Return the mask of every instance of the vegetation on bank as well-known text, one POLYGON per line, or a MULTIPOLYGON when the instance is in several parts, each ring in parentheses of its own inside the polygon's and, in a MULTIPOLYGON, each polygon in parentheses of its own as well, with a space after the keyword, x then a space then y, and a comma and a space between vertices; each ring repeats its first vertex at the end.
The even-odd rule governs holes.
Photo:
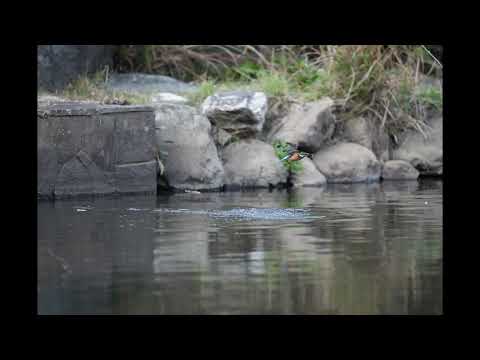
POLYGON ((108 80, 109 70, 110 69, 106 68, 105 69, 96 73, 92 76, 82 76, 70 83, 59 95, 62 97, 73 100, 98 101, 103 103, 132 104, 147 104, 150 100, 149 96, 141 94, 134 94, 126 92, 109 91, 105 85, 108 80))
MULTIPOLYGON (((433 109, 441 110, 443 102, 442 88, 426 83, 425 78, 442 78, 441 47, 417 45, 280 45, 274 46, 256 45, 123 45, 118 48, 114 71, 133 71, 162 74, 186 81, 192 81, 198 84, 198 92, 186 95, 193 104, 197 105, 214 92, 245 89, 263 91, 268 95, 270 105, 312 101, 328 96, 335 100, 338 120, 361 116, 373 119, 392 134, 410 127, 424 133, 426 125, 423 121, 427 112, 433 109)), ((147 103, 150 97, 120 93, 109 93, 103 85, 108 78, 108 68, 92 77, 79 79, 70 85, 61 95, 72 99, 127 102, 132 104, 147 103)))

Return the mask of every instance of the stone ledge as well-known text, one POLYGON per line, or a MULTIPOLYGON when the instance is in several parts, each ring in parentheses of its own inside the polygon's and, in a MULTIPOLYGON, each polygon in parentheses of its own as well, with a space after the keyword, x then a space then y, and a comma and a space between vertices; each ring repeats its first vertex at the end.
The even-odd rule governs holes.
POLYGON ((149 112, 155 110, 151 107, 142 105, 110 105, 93 102, 77 102, 73 101, 51 102, 46 102, 40 101, 38 104, 37 115, 42 116, 83 116, 103 114, 133 112, 149 112))

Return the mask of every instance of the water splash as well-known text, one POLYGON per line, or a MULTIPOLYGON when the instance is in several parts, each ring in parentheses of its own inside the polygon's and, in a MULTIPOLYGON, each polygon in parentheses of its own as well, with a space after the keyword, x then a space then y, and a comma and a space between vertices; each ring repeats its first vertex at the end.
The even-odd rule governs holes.
POLYGON ((161 209, 156 209, 152 211, 176 214, 205 215, 215 218, 256 220, 278 220, 305 219, 310 215, 309 211, 304 209, 288 208, 280 209, 282 208, 235 208, 227 210, 202 210, 180 209, 170 209, 165 208, 161 209))

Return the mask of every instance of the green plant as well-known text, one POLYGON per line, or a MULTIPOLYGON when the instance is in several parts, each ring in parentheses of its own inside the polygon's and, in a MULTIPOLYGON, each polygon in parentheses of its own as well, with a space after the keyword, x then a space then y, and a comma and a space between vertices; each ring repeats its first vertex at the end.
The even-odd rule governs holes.
POLYGON ((198 87, 197 91, 190 93, 186 95, 190 102, 194 104, 199 104, 204 101, 207 97, 213 95, 217 87, 216 86, 215 81, 206 79, 201 82, 198 86, 198 87))
POLYGON ((259 72, 257 80, 258 86, 263 92, 272 97, 285 97, 290 94, 290 90, 291 86, 289 79, 284 74, 276 72, 263 71, 259 72))
POLYGON ((431 106, 441 111, 443 104, 443 95, 441 89, 433 86, 426 86, 424 87, 420 87, 415 94, 419 102, 424 105, 431 106))
MULTIPOLYGON (((273 144, 274 149, 276 154, 279 159, 283 159, 288 154, 291 147, 286 142, 278 140, 276 140, 273 144)), ((298 173, 302 171, 303 170, 303 166, 300 161, 292 161, 284 160, 282 162, 285 168, 291 173, 298 173)))
POLYGON ((254 79, 258 77, 259 72, 263 70, 262 66, 259 64, 254 62, 250 60, 248 60, 243 63, 237 67, 233 67, 228 75, 233 80, 237 79, 246 80, 250 80, 254 79))

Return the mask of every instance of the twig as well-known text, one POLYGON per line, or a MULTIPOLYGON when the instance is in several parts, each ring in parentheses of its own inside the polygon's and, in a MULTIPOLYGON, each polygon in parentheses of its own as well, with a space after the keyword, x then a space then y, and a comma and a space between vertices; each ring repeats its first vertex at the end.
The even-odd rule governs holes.
POLYGON ((420 46, 435 60, 440 67, 441 68, 443 69, 443 67, 441 63, 427 48, 423 45, 420 46))

